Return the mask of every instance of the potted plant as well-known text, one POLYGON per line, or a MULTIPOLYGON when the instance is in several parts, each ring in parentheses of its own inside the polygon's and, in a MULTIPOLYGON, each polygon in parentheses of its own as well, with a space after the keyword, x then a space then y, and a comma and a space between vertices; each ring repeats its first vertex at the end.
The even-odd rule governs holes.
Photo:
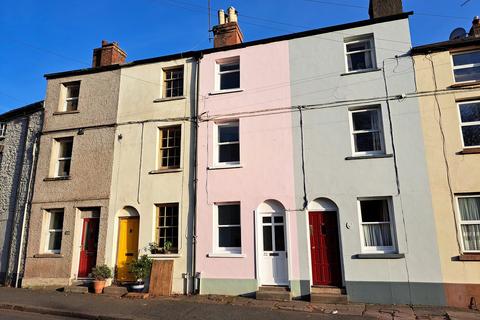
POLYGON ((112 277, 112 272, 110 268, 106 265, 105 264, 103 265, 99 265, 92 269, 91 275, 94 279, 93 284, 95 293, 98 294, 102 293, 105 286, 105 284, 106 280, 112 277))
POLYGON ((152 259, 149 258, 148 255, 142 255, 137 259, 133 260, 129 265, 129 271, 135 275, 136 279, 136 283, 130 287, 133 289, 140 291, 144 289, 145 285, 145 281, 150 275, 152 264, 152 259))
POLYGON ((162 252, 162 248, 160 248, 158 244, 154 242, 152 242, 148 244, 147 250, 152 254, 158 254, 162 252))
POLYGON ((172 250, 173 243, 169 241, 165 241, 163 248, 163 252, 166 254, 172 253, 171 252, 171 248, 172 250))

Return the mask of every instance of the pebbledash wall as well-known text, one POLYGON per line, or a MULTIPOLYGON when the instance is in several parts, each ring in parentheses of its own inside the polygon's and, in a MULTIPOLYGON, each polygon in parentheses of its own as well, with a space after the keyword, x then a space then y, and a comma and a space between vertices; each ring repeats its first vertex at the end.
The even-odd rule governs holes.
POLYGON ((206 53, 200 63, 199 111, 200 121, 198 127, 197 205, 196 268, 200 278, 200 294, 250 294, 256 291, 262 282, 262 275, 259 268, 255 227, 258 216, 257 210, 263 204, 264 208, 274 204, 285 209, 286 233, 288 257, 288 279, 292 282, 299 281, 299 261, 297 255, 297 222, 295 214, 290 210, 295 210, 292 133, 292 117, 290 112, 273 113, 257 116, 250 114, 266 108, 290 108, 288 42, 282 41, 211 53, 206 53), (215 205, 233 203, 240 203, 241 245, 240 252, 230 254, 216 250, 217 244, 216 235, 218 228, 214 225, 215 205), (219 166, 215 164, 214 158, 216 139, 216 124, 239 121, 240 164, 232 166, 219 166), (217 92, 217 63, 224 61, 231 61, 232 58, 240 61, 240 90, 217 92))
MULTIPOLYGON (((464 148, 461 129, 460 104, 473 103, 479 101, 480 89, 473 83, 456 84, 453 71, 452 55, 480 50, 480 38, 471 37, 469 38, 422 46, 414 49, 414 55, 418 88, 419 92, 430 92, 436 90, 442 92, 435 96, 430 94, 420 98, 421 118, 426 150, 426 156, 434 209, 438 243, 440 248, 440 264, 445 288, 447 305, 465 307, 480 299, 480 266, 475 250, 466 250, 459 221, 460 217, 458 197, 478 196, 480 192, 480 157, 478 148, 464 148)), ((476 241, 472 235, 471 242, 476 241)))
POLYGON ((174 260, 173 281, 172 291, 177 294, 191 293, 191 288, 187 288, 187 280, 190 286, 193 282, 186 278, 185 274, 192 275, 192 228, 194 192, 192 188, 194 151, 191 143, 195 127, 190 118, 194 113, 196 76, 196 62, 194 58, 181 58, 171 59, 167 57, 151 63, 136 63, 122 67, 117 120, 117 126, 113 157, 113 172, 110 199, 107 236, 106 260, 108 265, 115 266, 117 257, 119 225, 119 217, 139 216, 139 255, 148 254, 154 259, 174 260), (171 254, 159 254, 151 255, 147 249, 149 244, 153 242, 158 243, 157 233, 158 219, 157 204, 178 204, 178 252, 171 254), (176 169, 160 169, 160 129, 176 125, 181 125, 180 167, 176 169), (183 97, 163 98, 164 71, 183 66, 183 97))
POLYGON ((108 207, 110 192, 115 132, 114 126, 116 119, 120 76, 118 72, 105 72, 86 74, 79 72, 47 75, 47 92, 45 102, 45 119, 40 144, 40 148, 31 213, 25 271, 22 287, 48 286, 63 286, 71 284, 77 277, 79 265, 82 230, 82 210, 93 208, 100 208, 100 216, 98 246, 96 264, 103 264, 105 260, 105 251, 108 207), (52 149, 54 139, 73 136, 73 149, 71 162, 70 177, 63 179, 52 178, 55 153, 52 149), (63 209, 64 213, 61 246, 59 254, 45 253, 46 230, 44 226, 46 212, 52 209, 63 209), (74 81, 80 81, 80 92, 78 102, 78 110, 74 112, 59 112, 59 106, 63 103, 61 89, 63 83, 70 83, 74 81))
POLYGON ((296 233, 300 235, 297 248, 300 264, 301 295, 308 295, 312 278, 308 224, 308 212, 325 210, 322 206, 329 205, 326 211, 336 210, 338 218, 339 240, 341 250, 342 279, 349 301, 376 303, 443 305, 445 301, 436 234, 423 140, 418 98, 395 98, 385 103, 386 87, 391 97, 416 92, 413 63, 408 54, 411 47, 408 14, 401 14, 358 27, 290 40, 289 48, 292 105, 308 106, 303 111, 303 127, 300 123, 300 113, 294 113, 292 118, 295 172, 296 207, 302 207, 306 198, 307 210, 296 214, 298 223, 296 233), (391 254, 366 252, 363 243, 359 198, 386 197, 391 202, 394 244, 395 249, 391 254), (375 157, 359 157, 353 154, 350 111, 367 107, 380 107, 385 152, 375 157), (347 74, 345 58, 345 42, 366 36, 373 38, 375 51, 376 67, 369 72, 347 74), (385 80, 381 72, 385 62, 385 80), (342 100, 351 101, 347 103, 333 103, 342 100), (302 163, 302 147, 305 159, 302 163))
POLYGON ((43 117, 43 101, 10 111, 0 116, 0 123, 6 126, 5 136, 0 138, 0 284, 13 285, 17 276, 23 274, 23 258, 25 254, 26 237, 29 215, 29 202, 31 198, 35 160, 38 153, 37 140, 42 127, 43 117))

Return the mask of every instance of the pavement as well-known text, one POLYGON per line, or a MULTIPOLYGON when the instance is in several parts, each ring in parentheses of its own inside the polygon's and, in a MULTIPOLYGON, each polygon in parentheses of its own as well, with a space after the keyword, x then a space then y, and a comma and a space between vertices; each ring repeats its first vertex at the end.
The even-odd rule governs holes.
POLYGON ((119 320, 137 319, 141 320, 158 319, 166 319, 170 320, 183 319, 195 320, 200 319, 224 320, 249 319, 284 320, 309 319, 339 320, 348 319, 377 319, 402 320, 411 319, 452 320, 480 320, 480 312, 463 309, 399 305, 391 306, 359 304, 331 305, 323 304, 312 304, 302 301, 281 302, 263 301, 247 298, 209 295, 203 296, 175 296, 163 298, 135 299, 111 297, 103 295, 67 293, 50 290, 35 290, 4 288, 0 288, 0 319, 46 319, 50 320, 67 318, 86 319, 119 320))

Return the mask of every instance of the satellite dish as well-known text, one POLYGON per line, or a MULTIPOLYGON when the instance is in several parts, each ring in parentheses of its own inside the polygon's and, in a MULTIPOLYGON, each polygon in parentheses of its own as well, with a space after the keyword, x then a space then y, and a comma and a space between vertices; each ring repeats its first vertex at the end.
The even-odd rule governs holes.
POLYGON ((450 35, 449 40, 455 40, 465 38, 467 34, 466 30, 463 28, 458 28, 454 30, 453 30, 451 34, 450 35))

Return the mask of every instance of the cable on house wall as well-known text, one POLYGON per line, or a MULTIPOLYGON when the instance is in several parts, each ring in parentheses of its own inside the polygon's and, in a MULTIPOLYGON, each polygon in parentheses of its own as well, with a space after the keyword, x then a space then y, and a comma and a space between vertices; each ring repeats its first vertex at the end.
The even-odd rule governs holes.
POLYGON ((450 170, 450 165, 448 161, 447 148, 446 141, 446 137, 443 125, 443 116, 442 109, 440 105, 436 91, 438 91, 437 79, 435 66, 432 55, 430 54, 424 56, 429 61, 431 65, 432 75, 432 79, 434 83, 434 88, 433 95, 438 114, 438 124, 441 137, 442 141, 442 154, 445 165, 446 171, 446 179, 449 190, 449 193, 453 216, 454 224, 456 232, 456 240, 458 249, 460 254, 462 251, 462 247, 460 239, 460 231, 458 227, 457 220, 455 212, 455 197, 452 185, 450 170))
POLYGON ((307 192, 306 179, 305 158, 304 137, 303 116, 302 108, 300 105, 298 108, 299 115, 300 133, 301 145, 300 143, 301 149, 302 170, 303 188, 303 209, 302 211, 306 209, 308 206, 308 199, 307 192))
POLYGON ((141 178, 142 174, 141 173, 143 161, 143 154, 144 134, 144 124, 142 121, 141 126, 141 134, 140 149, 140 153, 139 158, 140 156, 139 162, 138 176, 137 195, 137 204, 140 204, 140 196, 141 182, 141 178))

